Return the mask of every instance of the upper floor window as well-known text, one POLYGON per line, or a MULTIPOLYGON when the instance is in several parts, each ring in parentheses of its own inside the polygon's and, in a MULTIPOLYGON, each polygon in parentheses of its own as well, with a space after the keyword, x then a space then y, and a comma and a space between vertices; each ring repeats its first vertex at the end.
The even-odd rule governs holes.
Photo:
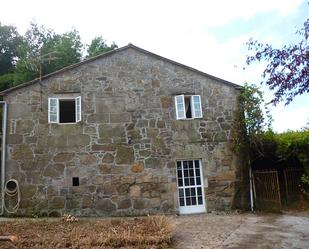
POLYGON ((81 120, 81 96, 74 98, 49 98, 48 101, 48 122, 51 123, 73 123, 80 122, 81 120))
POLYGON ((200 95, 193 95, 189 96, 181 95, 176 95, 175 98, 176 116, 177 120, 182 119, 187 119, 202 118, 202 114, 201 99, 200 95))

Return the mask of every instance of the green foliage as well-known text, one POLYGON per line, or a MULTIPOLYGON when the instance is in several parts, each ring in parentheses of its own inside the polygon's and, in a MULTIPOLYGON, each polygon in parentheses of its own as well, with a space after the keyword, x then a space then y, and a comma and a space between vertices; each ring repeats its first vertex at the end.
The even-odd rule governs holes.
POLYGON ((259 142, 254 144, 251 149, 251 154, 255 159, 264 158, 271 158, 272 161, 283 166, 287 166, 291 167, 293 164, 298 166, 309 167, 309 129, 304 129, 301 131, 289 131, 282 133, 275 133, 271 131, 264 132, 257 137, 259 142))
POLYGON ((13 86, 12 82, 14 81, 14 73, 6 73, 8 74, 1 75, 0 78, 0 91, 2 91, 13 86))
MULTIPOLYGON (((12 26, 0 26, 0 89, 1 91, 24 82, 32 80, 42 75, 48 74, 75 63, 82 61, 84 52, 85 45, 81 42, 81 38, 77 30, 73 29, 62 34, 58 34, 53 31, 35 23, 31 23, 29 28, 23 37, 19 35, 16 28, 12 26)), ((115 49, 118 46, 114 43, 108 46, 102 37, 95 37, 88 49, 88 57, 92 56, 115 49)))
POLYGON ((21 43, 22 42, 22 38, 18 33, 15 27, 11 26, 5 26, 7 25, 2 26, 0 22, 0 75, 1 75, 12 72, 14 69, 17 57, 18 57, 18 47, 21 43))
POLYGON ((267 107, 264 103, 262 91, 258 87, 254 85, 249 85, 245 83, 242 91, 238 99, 239 106, 234 123, 233 135, 234 139, 234 149, 238 152, 242 151, 242 153, 249 154, 251 147, 258 142, 260 133, 261 135, 267 130, 271 130, 272 118, 269 111, 267 107), (264 112, 263 114, 262 105, 266 111, 266 119, 264 112))
POLYGON ((305 129, 302 131, 290 131, 276 135, 277 148, 276 153, 280 160, 286 160, 293 157, 298 159, 297 160, 304 166, 309 166, 309 129, 305 129))
POLYGON ((55 34, 54 31, 45 29, 43 26, 39 26, 35 23, 31 23, 30 29, 26 32, 25 41, 20 49, 21 55, 16 67, 16 74, 15 81, 16 83, 27 81, 39 76, 41 70, 42 75, 48 74, 69 65, 80 62, 82 58, 82 48, 83 46, 78 31, 74 30, 61 34, 55 34))
POLYGON ((309 174, 307 174, 309 173, 305 174, 301 177, 301 181, 306 184, 309 185, 309 174))
POLYGON ((92 40, 90 45, 89 45, 87 50, 88 56, 86 57, 93 57, 100 54, 110 51, 118 47, 115 43, 113 43, 109 46, 107 45, 106 40, 105 40, 100 36, 101 37, 96 37, 92 40))

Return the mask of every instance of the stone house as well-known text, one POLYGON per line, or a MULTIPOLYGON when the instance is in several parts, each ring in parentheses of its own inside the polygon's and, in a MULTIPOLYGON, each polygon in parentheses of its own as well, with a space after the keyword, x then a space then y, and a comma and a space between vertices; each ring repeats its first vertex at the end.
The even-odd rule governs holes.
POLYGON ((129 44, 126 46, 73 65, 43 77, 41 82, 37 79, 1 92, 3 99, 7 104, 7 131, 5 167, 5 180, 16 179, 20 189, 20 204, 16 214, 23 215, 57 215, 70 213, 76 215, 90 216, 113 215, 136 215, 160 212, 169 213, 195 213, 232 208, 235 192, 236 175, 238 160, 231 150, 231 129, 234 113, 237 108, 237 97, 241 90, 240 86, 207 74, 129 44))

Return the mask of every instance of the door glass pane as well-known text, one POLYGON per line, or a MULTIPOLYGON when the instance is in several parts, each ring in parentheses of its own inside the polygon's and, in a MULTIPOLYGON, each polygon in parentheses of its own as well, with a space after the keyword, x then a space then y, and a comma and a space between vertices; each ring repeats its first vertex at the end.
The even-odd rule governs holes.
POLYGON ((183 179, 185 180, 185 186, 189 186, 189 178, 188 178, 183 179))
POLYGON ((191 197, 191 201, 192 205, 196 205, 196 197, 191 197))
POLYGON ((195 162, 195 168, 199 168, 199 160, 198 160, 193 161, 195 162))
POLYGON ((184 200, 184 198, 179 198, 179 200, 180 206, 184 206, 185 205, 184 200))
POLYGON ((191 206, 191 198, 190 197, 186 197, 186 206, 191 206))
POLYGON ((200 176, 200 169, 195 169, 195 172, 196 176, 200 176))
POLYGON ((201 196, 202 194, 202 189, 203 188, 199 187, 197 189, 197 195, 201 196))
POLYGON ((184 177, 188 177, 189 175, 189 171, 188 170, 184 170, 184 177))
POLYGON ((190 180, 190 185, 193 186, 195 185, 194 177, 191 177, 190 180))
POLYGON ((177 174, 178 178, 182 178, 182 171, 181 170, 177 170, 177 174))
POLYGON ((188 168, 188 161, 183 161, 183 168, 186 169, 188 168))
POLYGON ((186 197, 190 196, 190 189, 188 187, 186 190, 185 188, 185 193, 186 197))
POLYGON ((200 177, 197 177, 196 180, 196 185, 201 185, 201 181, 200 177))
POLYGON ((182 179, 178 179, 178 186, 183 186, 183 182, 182 179))

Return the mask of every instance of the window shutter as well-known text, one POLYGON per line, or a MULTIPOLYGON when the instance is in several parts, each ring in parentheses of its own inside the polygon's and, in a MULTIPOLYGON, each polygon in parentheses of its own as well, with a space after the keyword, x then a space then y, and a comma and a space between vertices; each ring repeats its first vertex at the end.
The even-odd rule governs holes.
POLYGON ((185 104, 184 95, 177 95, 179 96, 175 96, 175 100, 176 114, 176 118, 177 120, 181 119, 185 119, 186 118, 185 111, 185 104))
POLYGON ((75 99, 75 104, 76 122, 80 122, 81 120, 81 96, 77 97, 75 99))
POLYGON ((58 123, 59 121, 59 102, 57 98, 48 98, 48 122, 51 123, 58 123))
POLYGON ((193 118, 202 118, 203 114, 202 113, 201 98, 200 95, 194 95, 192 96, 191 97, 191 102, 193 118))

